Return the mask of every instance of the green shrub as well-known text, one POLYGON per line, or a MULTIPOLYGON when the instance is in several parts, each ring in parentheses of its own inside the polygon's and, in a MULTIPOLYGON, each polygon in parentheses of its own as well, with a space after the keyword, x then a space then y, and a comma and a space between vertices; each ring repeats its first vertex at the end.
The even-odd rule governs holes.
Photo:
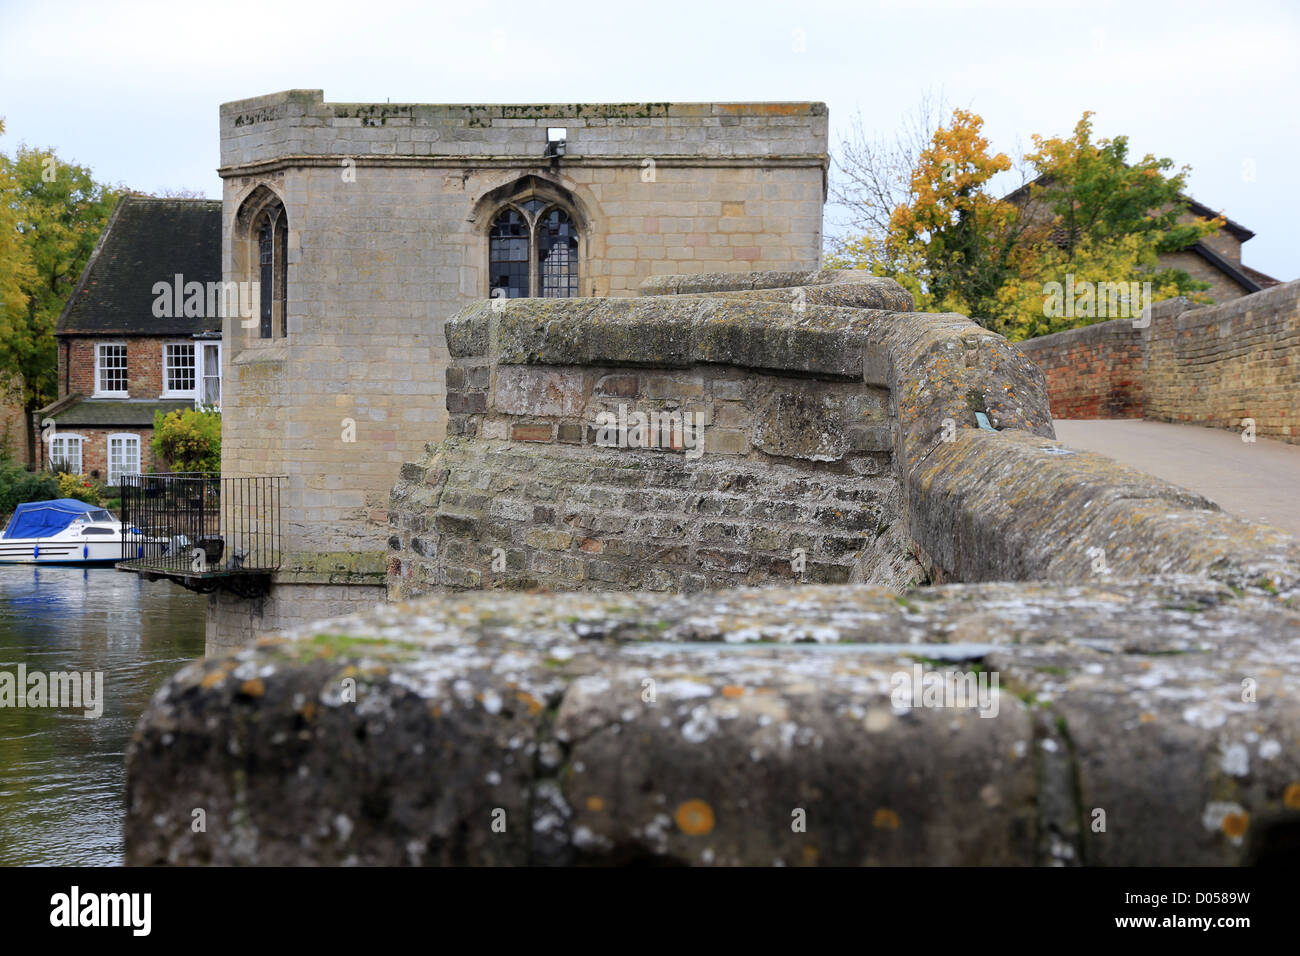
POLYGON ((99 483, 83 475, 78 475, 64 472, 58 475, 58 497, 78 500, 97 506, 103 506, 101 490, 99 483))
POLYGON ((59 481, 49 473, 28 471, 23 465, 6 459, 0 459, 0 514, 6 522, 18 504, 33 501, 49 500, 60 497, 59 481))
POLYGON ((156 459, 171 471, 216 473, 220 471, 221 418, 219 412, 182 409, 164 415, 160 412, 155 412, 154 431, 151 443, 156 459))

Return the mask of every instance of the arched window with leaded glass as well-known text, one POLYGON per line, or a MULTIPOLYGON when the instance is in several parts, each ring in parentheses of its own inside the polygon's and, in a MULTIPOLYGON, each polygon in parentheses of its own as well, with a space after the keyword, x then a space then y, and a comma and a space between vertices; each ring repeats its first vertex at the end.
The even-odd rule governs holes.
POLYGON ((493 296, 511 298, 528 297, 530 293, 530 224, 522 211, 512 207, 508 207, 499 213, 492 225, 489 238, 490 248, 490 281, 493 296))
POLYGON ((250 298, 257 303, 257 314, 239 316, 241 326, 262 339, 281 338, 287 336, 288 220, 283 203, 278 196, 264 185, 259 185, 242 203, 236 218, 232 247, 233 256, 232 267, 234 275, 257 290, 250 298))
POLYGON ((576 229, 570 216, 564 210, 554 207, 541 214, 536 225, 537 270, 538 274, 538 294, 542 297, 572 297, 578 295, 578 238, 576 229))
POLYGON ((287 271, 287 221, 282 204, 277 203, 263 209, 256 218, 254 226, 258 249, 260 296, 259 335, 263 338, 272 338, 277 327, 281 338, 287 334, 287 318, 285 312, 285 291, 287 271))
POLYGON ((579 295, 579 230, 571 213, 560 205, 536 197, 525 201, 512 203, 500 209, 492 220, 489 232, 489 294, 494 297, 573 297, 579 295))

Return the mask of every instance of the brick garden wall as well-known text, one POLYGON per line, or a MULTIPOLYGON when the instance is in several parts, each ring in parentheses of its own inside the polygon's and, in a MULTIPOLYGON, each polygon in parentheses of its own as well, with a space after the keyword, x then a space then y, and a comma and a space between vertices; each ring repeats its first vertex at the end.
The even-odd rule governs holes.
POLYGON ((13 461, 24 464, 28 462, 24 413, 20 391, 16 382, 0 381, 0 451, 6 452, 13 461))
POLYGON ((1149 327, 1136 329, 1130 319, 1115 320, 1017 343, 1021 350, 1045 370, 1053 414, 1057 418, 1139 418, 1238 429, 1246 417, 1255 420, 1256 434, 1294 443, 1300 442, 1300 282, 1291 282, 1219 305, 1188 309, 1184 300, 1171 300, 1154 306, 1149 327))
POLYGON ((1042 368, 1046 376, 1053 415, 1057 419, 1142 418, 1142 342, 1129 320, 1114 320, 1019 343, 1021 349, 1042 368))

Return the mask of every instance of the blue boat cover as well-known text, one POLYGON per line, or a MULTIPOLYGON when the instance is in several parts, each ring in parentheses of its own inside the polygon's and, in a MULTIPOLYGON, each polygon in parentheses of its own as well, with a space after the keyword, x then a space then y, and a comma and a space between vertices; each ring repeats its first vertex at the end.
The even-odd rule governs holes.
POLYGON ((102 510, 99 506, 93 505, 74 499, 58 499, 46 501, 19 504, 3 534, 4 539, 16 538, 20 539, 49 537, 65 529, 77 518, 89 512, 102 510))

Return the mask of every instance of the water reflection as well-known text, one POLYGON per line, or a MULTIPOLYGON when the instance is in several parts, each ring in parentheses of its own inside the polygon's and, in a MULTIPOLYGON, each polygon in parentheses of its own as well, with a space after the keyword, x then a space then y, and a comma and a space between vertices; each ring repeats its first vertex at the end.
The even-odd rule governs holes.
POLYGON ((20 663, 30 671, 103 671, 104 679, 103 716, 90 720, 74 709, 0 707, 0 864, 116 864, 122 861, 122 826, 125 810, 125 748, 135 722, 162 681, 188 661, 203 654, 205 598, 166 582, 143 582, 137 575, 106 569, 0 566, 0 670, 15 674, 20 663))

